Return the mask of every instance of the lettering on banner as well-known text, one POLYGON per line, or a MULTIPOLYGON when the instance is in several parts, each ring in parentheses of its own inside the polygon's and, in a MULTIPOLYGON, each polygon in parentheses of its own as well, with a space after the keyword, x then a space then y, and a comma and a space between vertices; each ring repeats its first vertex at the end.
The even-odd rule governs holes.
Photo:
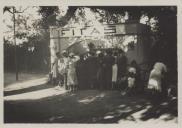
POLYGON ((86 30, 86 28, 82 28, 80 29, 81 35, 83 35, 85 30, 86 30))
MULTIPOLYGON (((137 33, 136 26, 135 28, 136 24, 132 25, 132 27, 127 27, 126 25, 122 24, 110 24, 108 25, 104 25, 101 27, 89 26, 81 28, 79 27, 80 28, 72 27, 64 28, 60 28, 60 35, 58 36, 63 37, 74 37, 85 36, 89 36, 104 35, 102 34, 107 35, 111 35, 126 34, 126 31, 129 30, 135 33, 137 33)), ((51 31, 51 36, 55 35, 53 30, 51 28, 50 33, 51 31)))
POLYGON ((105 35, 112 34, 116 34, 116 26, 114 25, 110 26, 110 25, 106 26, 104 28, 104 33, 105 35))

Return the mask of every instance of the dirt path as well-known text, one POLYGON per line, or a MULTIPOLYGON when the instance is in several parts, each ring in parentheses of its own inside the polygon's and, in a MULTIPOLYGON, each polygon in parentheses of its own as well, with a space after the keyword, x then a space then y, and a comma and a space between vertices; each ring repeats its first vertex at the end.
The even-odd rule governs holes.
POLYGON ((158 123, 162 123, 177 124, 177 106, 175 101, 167 102, 165 101, 157 105, 151 104, 148 99, 141 95, 139 96, 121 96, 120 92, 115 90, 114 91, 108 90, 103 91, 95 90, 81 90, 74 93, 68 93, 63 90, 57 90, 54 88, 50 88, 42 89, 40 90, 36 90, 40 92, 26 92, 19 94, 8 96, 5 97, 5 107, 4 105, 5 122, 12 123, 114 123, 119 124, 125 122, 132 122, 136 123, 141 122, 158 123), (32 99, 27 97, 36 97, 37 94, 37 98, 32 99))
POLYGON ((19 75, 19 79, 17 82, 16 79, 15 73, 11 72, 5 72, 4 75, 4 87, 11 86, 14 84, 17 84, 25 82, 29 80, 29 81, 42 78, 45 78, 47 74, 43 73, 33 73, 19 72, 18 77, 19 75))

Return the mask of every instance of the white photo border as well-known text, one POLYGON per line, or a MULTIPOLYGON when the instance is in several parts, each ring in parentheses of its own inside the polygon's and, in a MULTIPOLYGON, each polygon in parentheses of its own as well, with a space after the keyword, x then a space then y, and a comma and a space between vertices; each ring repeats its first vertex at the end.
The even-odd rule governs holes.
MULTIPOLYGON (((0 17, 2 17, 3 13, 3 7, 6 6, 16 5, 17 6, 55 6, 59 5, 64 4, 71 6, 177 6, 177 44, 178 64, 178 128, 182 128, 182 109, 181 111, 182 105, 182 85, 181 87, 182 81, 182 63, 181 65, 182 59, 182 0, 53 0, 1 0, 0 3, 1 12, 0 13, 0 17)), ((7 124, 9 123, 4 124, 3 115, 4 117, 3 94, 3 85, 4 81, 3 60, 4 59, 3 52, 3 39, 2 35, 3 30, 1 28, 0 30, 0 37, 1 41, 0 46, 0 85, 0 114, 1 112, 0 121, 0 127, 3 128, 56 128, 81 128, 79 127, 88 128, 94 127, 97 128, 103 128, 101 127, 110 128, 110 127, 117 128, 137 128, 135 127, 144 128, 152 128, 156 127, 161 128, 165 127, 166 128, 175 128, 175 126, 170 126, 166 124, 162 124, 160 127, 160 124, 153 124, 149 125, 144 123, 137 123, 125 124, 125 123, 117 125, 118 124, 64 124, 7 124)), ((1 27, 2 25, 2 18, 1 20, 1 27)))

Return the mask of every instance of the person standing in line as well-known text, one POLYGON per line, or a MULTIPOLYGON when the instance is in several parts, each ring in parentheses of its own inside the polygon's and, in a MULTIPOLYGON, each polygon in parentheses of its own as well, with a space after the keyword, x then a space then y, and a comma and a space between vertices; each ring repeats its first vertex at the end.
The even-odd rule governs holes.
POLYGON ((78 83, 77 79, 76 70, 76 59, 73 53, 71 53, 69 54, 68 69, 68 73, 67 77, 68 75, 67 83, 69 91, 69 92, 73 92, 76 91, 76 87, 78 83))
POLYGON ((77 62, 76 67, 76 71, 78 82, 78 89, 85 89, 85 80, 86 74, 85 76, 86 71, 84 70, 86 70, 85 65, 84 55, 80 55, 80 60, 77 62))
POLYGON ((67 51, 63 51, 62 53, 63 67, 63 84, 65 89, 67 90, 68 89, 67 84, 67 80, 68 66, 68 60, 69 60, 67 51))
POLYGON ((100 50, 98 53, 98 58, 97 56, 98 61, 98 65, 97 78, 97 85, 100 90, 102 90, 104 85, 104 74, 105 76, 104 72, 105 68, 104 70, 104 55, 100 50))
POLYGON ((58 79, 59 81, 58 86, 61 87, 59 86, 64 86, 65 90, 66 89, 66 85, 67 81, 66 83, 67 77, 67 73, 68 61, 68 57, 66 51, 63 51, 62 54, 62 56, 59 56, 58 63, 58 79))
POLYGON ((57 54, 58 60, 58 74, 57 78, 58 82, 58 88, 60 88, 63 84, 64 76, 63 78, 64 72, 64 68, 65 68, 63 59, 60 55, 60 54, 61 53, 57 54))
POLYGON ((167 67, 164 63, 160 62, 156 62, 154 65, 152 70, 151 70, 148 83, 148 87, 147 87, 150 91, 152 98, 152 99, 157 100, 161 97, 162 92, 166 91, 164 90, 164 86, 165 86, 167 85, 163 85, 165 80, 166 79, 164 79, 167 72, 167 67))
POLYGON ((89 56, 86 61, 87 61, 88 70, 87 68, 88 72, 88 76, 87 74, 88 78, 88 85, 90 89, 92 89, 96 87, 96 76, 98 68, 97 69, 98 65, 97 62, 97 58, 95 56, 95 51, 94 53, 93 51, 89 53, 89 56))
POLYGON ((117 84, 117 80, 118 76, 117 78, 118 72, 117 59, 115 56, 115 61, 112 67, 112 89, 116 88, 117 84))
POLYGON ((105 67, 104 74, 104 82, 105 84, 104 83, 105 89, 111 89, 112 85, 112 66, 114 63, 114 57, 112 55, 112 51, 111 50, 107 50, 106 53, 107 53, 105 57, 104 58, 104 69, 105 67))
POLYGON ((119 50, 118 61, 117 59, 118 69, 118 77, 119 83, 118 83, 120 87, 118 88, 123 89, 125 87, 125 83, 127 80, 126 81, 127 76, 126 78, 127 70, 127 57, 125 55, 123 50, 119 50))
POLYGON ((56 56, 60 53, 56 53, 56 55, 51 57, 51 70, 52 78, 52 82, 53 86, 56 86, 57 82, 58 70, 58 57, 56 56))

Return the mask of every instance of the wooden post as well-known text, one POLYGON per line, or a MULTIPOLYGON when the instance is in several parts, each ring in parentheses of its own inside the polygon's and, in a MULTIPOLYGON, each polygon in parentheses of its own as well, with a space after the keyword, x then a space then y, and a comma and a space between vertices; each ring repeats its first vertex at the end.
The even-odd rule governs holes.
POLYGON ((58 51, 61 52, 61 47, 60 36, 60 32, 58 28, 57 32, 58 30, 58 51))
POLYGON ((15 15, 16 11, 14 6, 13 9, 13 15, 14 29, 14 40, 15 50, 14 48, 15 52, 15 59, 14 57, 15 61, 14 59, 15 63, 15 67, 16 77, 16 81, 18 81, 18 66, 17 62, 18 64, 17 59, 17 52, 16 39, 16 33, 15 28, 16 30, 15 26, 16 28, 16 22, 15 15))

